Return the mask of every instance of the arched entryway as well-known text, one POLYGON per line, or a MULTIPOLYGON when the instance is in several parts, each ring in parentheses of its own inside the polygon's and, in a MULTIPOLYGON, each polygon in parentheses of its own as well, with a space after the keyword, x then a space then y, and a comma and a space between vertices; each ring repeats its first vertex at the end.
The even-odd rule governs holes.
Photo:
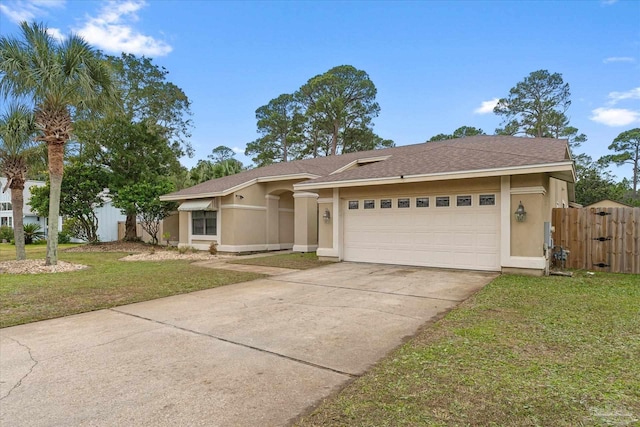
POLYGON ((285 189, 275 190, 266 195, 266 200, 267 211, 266 220, 267 249, 271 250, 292 249, 294 244, 294 224, 295 224, 293 191, 285 189))

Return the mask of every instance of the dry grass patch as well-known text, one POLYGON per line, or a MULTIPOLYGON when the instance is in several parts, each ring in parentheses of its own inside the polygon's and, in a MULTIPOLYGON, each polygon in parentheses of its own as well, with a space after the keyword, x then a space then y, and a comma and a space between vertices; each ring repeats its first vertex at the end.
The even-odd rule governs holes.
POLYGON ((427 328, 333 398, 327 400, 314 412, 298 422, 298 426, 445 426, 453 425, 568 426, 640 425, 640 276, 634 275, 598 274, 593 277, 579 276, 572 279, 559 277, 541 278, 502 276, 434 325, 427 328))

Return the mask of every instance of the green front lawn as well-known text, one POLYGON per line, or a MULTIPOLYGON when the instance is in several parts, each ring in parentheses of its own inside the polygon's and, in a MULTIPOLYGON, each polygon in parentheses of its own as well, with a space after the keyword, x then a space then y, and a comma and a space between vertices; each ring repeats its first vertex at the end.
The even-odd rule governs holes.
POLYGON ((623 426, 640 425, 640 275, 598 274, 594 276, 536 278, 506 275, 500 277, 437 323, 425 328, 415 337, 337 395, 321 404, 313 413, 299 420, 297 426, 476 426, 623 426))
POLYGON ((228 263, 236 264, 255 265, 271 267, 277 267, 303 270, 318 267, 324 265, 331 264, 331 262, 324 261, 320 261, 314 252, 310 253, 291 253, 276 255, 270 255, 262 257, 243 259, 231 261, 228 263))
MULTIPOLYGON (((118 261, 127 253, 110 253, 82 252, 69 253, 59 252, 59 260, 80 264, 89 265, 89 269, 66 273, 13 275, 7 274, 0 275, 0 327, 10 326, 138 302, 256 279, 264 276, 260 274, 203 268, 192 265, 187 261, 137 262, 128 262, 118 261)), ((37 258, 32 249, 41 245, 29 246, 28 258, 37 258)), ((5 249, 3 244, 2 255, 5 249)))
MULTIPOLYGON (((25 246, 26 251, 27 255, 27 259, 35 259, 44 258, 46 254, 46 244, 30 244, 25 246)), ((7 243, 0 243, 0 261, 4 261, 15 260, 16 256, 15 245, 7 243)), ((58 248, 59 252, 69 248, 80 246, 83 244, 77 244, 59 244, 58 248)))

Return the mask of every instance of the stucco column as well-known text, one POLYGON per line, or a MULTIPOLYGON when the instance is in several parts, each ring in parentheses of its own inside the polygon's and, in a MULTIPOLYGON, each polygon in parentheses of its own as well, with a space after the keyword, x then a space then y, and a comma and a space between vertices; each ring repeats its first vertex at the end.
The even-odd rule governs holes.
POLYGON ((318 237, 318 202, 317 204, 318 194, 307 192, 297 192, 293 194, 294 200, 294 214, 295 218, 294 227, 294 241, 293 252, 312 252, 317 249, 318 237))
POLYGON ((279 201, 280 197, 269 194, 265 196, 267 209, 266 216, 266 224, 267 250, 277 250, 281 249, 279 239, 279 201))

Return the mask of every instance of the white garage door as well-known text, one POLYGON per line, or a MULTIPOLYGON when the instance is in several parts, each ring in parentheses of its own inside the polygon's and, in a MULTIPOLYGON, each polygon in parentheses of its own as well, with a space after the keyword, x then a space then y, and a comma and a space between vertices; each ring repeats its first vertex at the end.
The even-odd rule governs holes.
POLYGON ((499 202, 497 193, 476 194, 459 194, 442 196, 355 198, 343 200, 344 227, 343 256, 345 261, 383 263, 435 267, 500 271, 499 252, 499 202))

